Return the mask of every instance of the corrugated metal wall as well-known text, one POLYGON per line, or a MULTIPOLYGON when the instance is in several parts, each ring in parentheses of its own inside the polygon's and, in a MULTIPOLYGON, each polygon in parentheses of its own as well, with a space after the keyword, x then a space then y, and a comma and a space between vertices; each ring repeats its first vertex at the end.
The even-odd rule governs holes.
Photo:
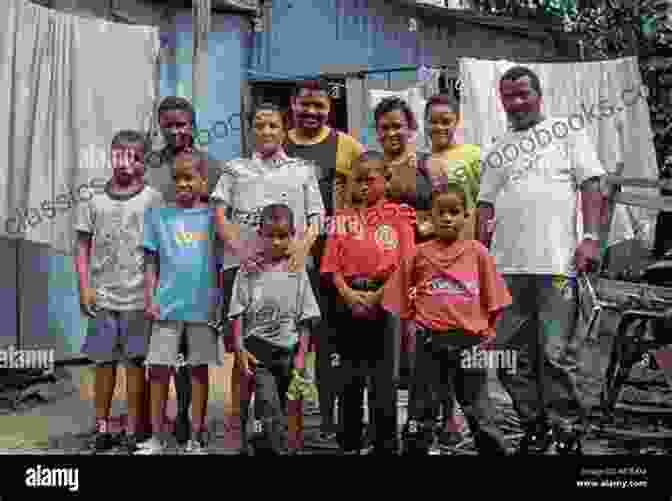
POLYGON ((335 68, 379 68, 412 65, 443 65, 457 67, 457 57, 483 57, 494 58, 537 57, 554 50, 549 45, 550 37, 518 32, 508 32, 504 30, 447 18, 434 18, 429 14, 417 19, 417 31, 409 31, 410 19, 418 14, 416 10, 396 3, 383 0, 323 0, 316 2, 309 0, 275 0, 271 10, 269 34, 257 37, 253 60, 253 69, 274 73, 293 75, 317 74, 324 72, 334 72, 335 68))

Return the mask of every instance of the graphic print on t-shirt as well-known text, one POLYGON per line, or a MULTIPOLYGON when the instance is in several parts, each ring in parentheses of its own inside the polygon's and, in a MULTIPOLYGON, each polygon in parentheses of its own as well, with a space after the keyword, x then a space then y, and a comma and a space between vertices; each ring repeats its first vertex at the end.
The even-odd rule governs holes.
POLYGON ((452 276, 444 274, 435 274, 430 281, 429 288, 432 299, 443 304, 447 303, 452 304, 458 302, 462 303, 475 301, 479 298, 480 290, 480 285, 478 279, 472 280, 459 280, 452 276))
POLYGON ((377 227, 375 234, 375 240, 379 247, 386 250, 393 250, 399 248, 399 237, 397 231, 393 227, 389 225, 384 224, 377 227))
POLYGON ((104 231, 97 235, 95 241, 95 251, 100 263, 100 274, 115 274, 121 283, 132 279, 142 272, 143 260, 143 255, 140 249, 143 227, 138 213, 133 212, 125 216, 125 210, 120 202, 116 209, 107 214, 102 213, 98 216, 109 219, 103 227, 104 231))

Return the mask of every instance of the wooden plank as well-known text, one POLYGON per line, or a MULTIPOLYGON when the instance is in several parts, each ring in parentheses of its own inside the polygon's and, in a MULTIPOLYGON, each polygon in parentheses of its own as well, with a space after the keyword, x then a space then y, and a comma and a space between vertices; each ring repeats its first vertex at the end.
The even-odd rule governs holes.
POLYGON ((647 297, 652 296, 660 298, 668 301, 672 301, 672 287, 663 287, 650 285, 643 283, 639 283, 611 280, 603 278, 597 278, 593 284, 596 293, 600 301, 612 302, 613 303, 622 304, 630 300, 630 295, 635 295, 639 297, 645 296, 647 297))
MULTIPOLYGON (((193 54, 192 77, 192 102, 196 111, 197 116, 205 111, 207 105, 208 93, 208 44, 211 27, 211 18, 212 0, 193 0, 192 6, 193 26, 193 54)), ((207 144, 199 145, 199 148, 207 152, 207 144)))
POLYGON ((632 193, 615 193, 612 198, 613 203, 618 203, 626 205, 661 211, 672 212, 672 196, 665 197, 661 196, 650 196, 632 193))
POLYGON ((646 188, 659 189, 663 187, 664 183, 659 180, 655 180, 648 178, 628 178, 616 175, 607 175, 605 181, 610 185, 614 185, 646 188))

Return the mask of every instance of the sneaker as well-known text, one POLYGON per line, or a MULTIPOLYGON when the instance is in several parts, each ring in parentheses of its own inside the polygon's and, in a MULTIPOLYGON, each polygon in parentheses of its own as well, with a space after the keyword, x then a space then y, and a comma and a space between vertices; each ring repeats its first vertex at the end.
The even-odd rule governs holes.
POLYGON ((134 454, 137 455, 155 455, 162 454, 166 448, 166 443, 162 441, 157 437, 153 437, 148 440, 137 445, 138 447, 134 454))
POLYGON ((581 434, 577 432, 569 430, 555 430, 553 436, 554 440, 553 443, 555 452, 560 455, 583 455, 581 436, 581 434))
POLYGON ((118 443, 118 439, 110 433, 102 432, 96 432, 93 441, 93 449, 97 452, 105 452, 110 450, 114 448, 118 443))
POLYGON ((322 431, 318 434, 317 440, 320 442, 326 443, 330 442, 334 442, 336 440, 337 434, 332 432, 326 432, 322 431))
POLYGON ((549 449, 553 443, 553 434, 551 430, 544 432, 526 432, 520 443, 518 451, 518 455, 538 455, 545 454, 549 449))
POLYGON ((149 438, 152 437, 144 433, 133 433, 124 435, 121 439, 121 448, 125 449, 129 454, 132 454, 139 449, 141 444, 147 443, 149 438))
POLYGON ((203 455, 207 454, 206 449, 205 443, 202 436, 196 436, 196 438, 189 439, 184 449, 184 453, 188 455, 203 455))
POLYGON ((461 433, 454 431, 444 430, 439 433, 438 440, 440 446, 447 447, 455 447, 463 441, 463 436, 461 433))

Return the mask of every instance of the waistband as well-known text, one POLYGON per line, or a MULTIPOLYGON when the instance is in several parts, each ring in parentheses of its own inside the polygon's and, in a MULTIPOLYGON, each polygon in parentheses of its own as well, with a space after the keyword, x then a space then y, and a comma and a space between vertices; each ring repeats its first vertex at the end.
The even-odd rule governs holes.
POLYGON ((384 281, 380 279, 371 279, 367 277, 353 277, 351 278, 347 278, 346 281, 351 288, 355 290, 369 290, 374 291, 380 289, 384 285, 384 281))

